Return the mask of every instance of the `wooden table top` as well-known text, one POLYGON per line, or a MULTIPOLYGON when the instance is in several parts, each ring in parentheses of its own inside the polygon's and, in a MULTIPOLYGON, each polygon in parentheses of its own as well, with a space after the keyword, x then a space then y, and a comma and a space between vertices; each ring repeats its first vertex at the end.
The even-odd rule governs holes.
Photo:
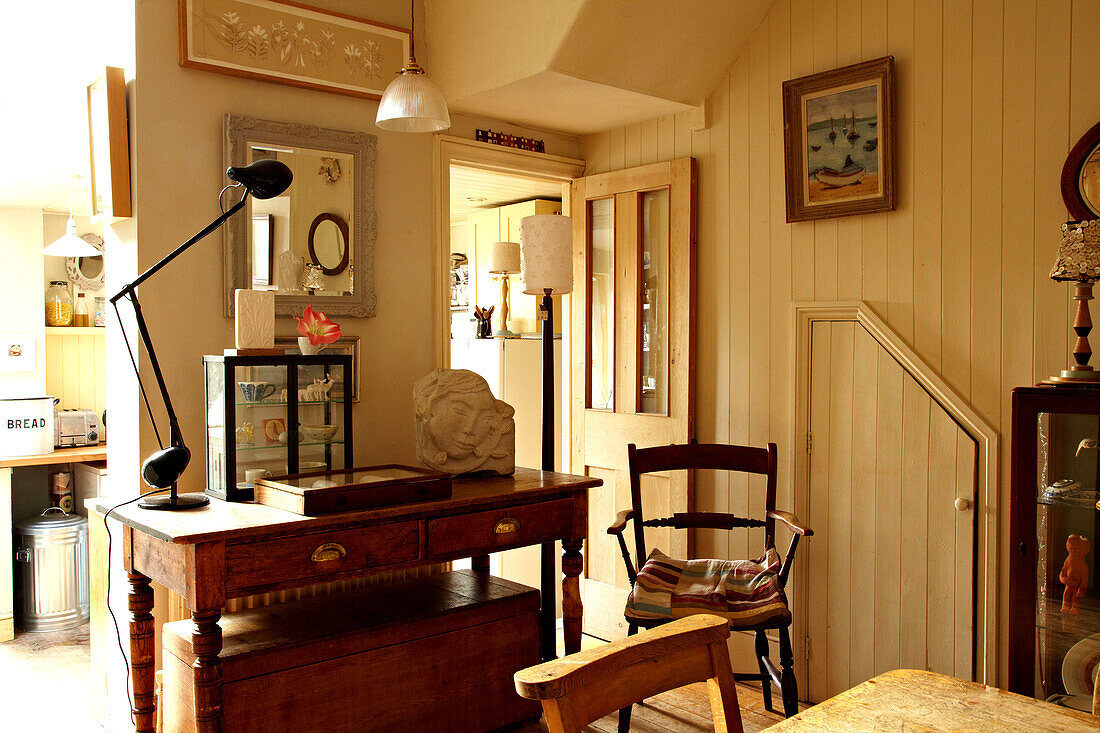
MULTIPOLYGON (((449 499, 417 502, 316 516, 304 516, 252 502, 227 502, 212 498, 210 504, 200 508, 173 512, 141 509, 136 503, 128 504, 114 511, 112 516, 132 527, 154 537, 174 543, 191 544, 202 542, 246 538, 253 540, 293 532, 308 532, 415 517, 422 518, 452 514, 457 510, 510 506, 561 497, 573 491, 602 485, 601 479, 517 467, 513 476, 453 479, 452 495, 449 499)), ((103 514, 118 501, 102 499, 95 506, 103 514)))
POLYGON ((102 443, 94 446, 86 446, 56 449, 50 453, 30 456, 4 457, 0 456, 0 469, 7 468, 99 461, 105 461, 107 457, 106 445, 102 443))
POLYGON ((984 685, 930 672, 914 670, 895 670, 880 675, 769 728, 769 733, 879 733, 885 731, 920 733, 1033 733, 1040 731, 1055 733, 1095 733, 1100 727, 1100 719, 1091 715, 984 685))

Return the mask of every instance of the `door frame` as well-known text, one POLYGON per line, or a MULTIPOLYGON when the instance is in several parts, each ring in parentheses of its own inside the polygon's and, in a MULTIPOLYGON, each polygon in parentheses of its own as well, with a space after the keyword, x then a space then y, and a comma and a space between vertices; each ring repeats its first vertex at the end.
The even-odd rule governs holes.
MULTIPOLYGON (((925 362, 863 301, 794 302, 792 306, 794 363, 792 386, 794 417, 788 444, 795 446, 792 465, 792 483, 796 514, 809 517, 809 461, 806 449, 810 418, 811 334, 813 323, 820 321, 852 321, 862 326, 977 444, 977 478, 974 618, 975 680, 996 686, 998 677, 998 582, 999 442, 998 432, 983 418, 925 362)), ((796 560, 795 583, 799 600, 808 598, 807 557, 803 554, 796 560)), ((800 647, 806 632, 808 608, 799 602, 795 617, 795 646, 800 647)), ((796 656, 796 669, 800 679, 807 679, 807 661, 803 653, 796 656)))
MULTIPOLYGON (((433 226, 436 255, 433 259, 433 292, 435 335, 435 364, 441 368, 448 368, 450 362, 449 277, 450 263, 450 166, 456 164, 562 183, 562 214, 568 215, 569 190, 572 179, 583 175, 586 164, 583 160, 505 147, 447 135, 435 135, 433 153, 433 226)), ((562 311, 563 366, 567 364, 567 329, 570 321, 564 297, 562 311)), ((566 384, 567 374, 563 374, 562 383, 566 384)), ((563 425, 568 413, 563 411, 563 425)))

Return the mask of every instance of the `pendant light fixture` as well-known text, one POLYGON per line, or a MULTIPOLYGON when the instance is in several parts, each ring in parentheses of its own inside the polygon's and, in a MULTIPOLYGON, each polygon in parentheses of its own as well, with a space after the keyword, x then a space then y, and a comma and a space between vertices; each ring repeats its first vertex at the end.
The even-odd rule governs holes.
POLYGON ((69 188, 69 217, 67 222, 65 235, 56 240, 41 251, 43 255, 65 257, 95 257, 102 256, 102 252, 91 244, 79 237, 76 233, 76 227, 72 209, 72 181, 79 180, 79 176, 73 175, 69 188))
MULTIPOLYGON (((410 31, 410 56, 408 62, 400 71, 398 76, 387 86, 380 101, 375 123, 384 130, 403 132, 436 132, 449 128, 451 123, 446 103, 440 91, 427 77, 424 69, 417 64, 414 51, 415 19, 411 16, 410 31)), ((410 14, 414 17, 414 1, 410 0, 410 14)))

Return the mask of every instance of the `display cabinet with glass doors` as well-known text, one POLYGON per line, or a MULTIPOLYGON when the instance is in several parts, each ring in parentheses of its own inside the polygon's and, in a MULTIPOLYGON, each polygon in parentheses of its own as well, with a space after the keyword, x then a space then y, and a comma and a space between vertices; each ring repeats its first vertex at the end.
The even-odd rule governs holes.
POLYGON ((204 356, 207 494, 229 501, 247 501, 253 499, 253 485, 256 478, 353 467, 350 375, 352 358, 351 354, 323 354, 313 355, 289 354, 277 356, 204 356))
POLYGON ((1013 390, 1009 616, 1009 690, 1091 712, 1094 677, 1100 657, 1100 593, 1096 557, 1097 542, 1100 537, 1100 388, 1059 386, 1022 387, 1013 390))

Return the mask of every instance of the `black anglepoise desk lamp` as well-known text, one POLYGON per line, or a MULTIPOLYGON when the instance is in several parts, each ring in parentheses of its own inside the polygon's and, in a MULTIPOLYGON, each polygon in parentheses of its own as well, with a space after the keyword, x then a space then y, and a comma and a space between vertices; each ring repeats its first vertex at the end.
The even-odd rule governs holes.
POLYGON ((121 316, 118 312, 118 301, 127 297, 132 304, 140 337, 147 353, 168 415, 170 430, 170 445, 164 448, 132 351, 130 355, 138 381, 139 387, 161 448, 145 460, 142 467, 142 477, 147 484, 157 489, 170 489, 170 495, 145 497, 138 505, 145 509, 177 510, 201 507, 209 503, 209 498, 202 494, 178 494, 176 484, 189 462, 191 454, 185 444, 142 312, 137 295, 137 287, 197 242, 218 228, 235 213, 244 207, 249 195, 259 199, 268 199, 283 193, 292 183, 292 173, 286 165, 279 161, 267 159, 242 167, 230 167, 225 174, 237 184, 226 188, 244 187, 245 191, 240 200, 203 229, 148 269, 110 298, 122 326, 121 316))

